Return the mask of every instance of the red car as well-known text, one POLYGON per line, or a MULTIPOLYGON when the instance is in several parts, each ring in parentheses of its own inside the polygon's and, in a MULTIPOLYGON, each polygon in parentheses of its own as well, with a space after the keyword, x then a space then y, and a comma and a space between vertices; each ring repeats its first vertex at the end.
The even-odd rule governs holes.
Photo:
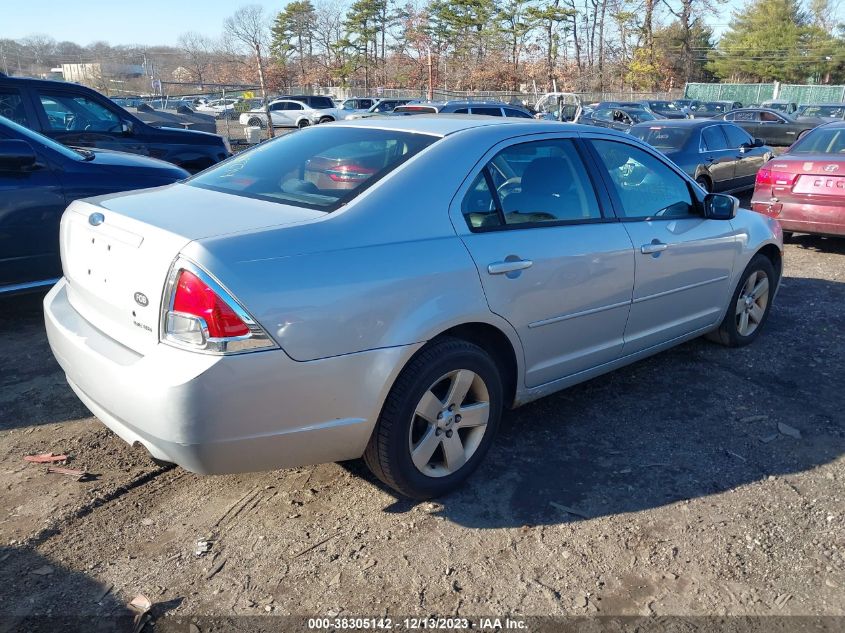
POLYGON ((813 129, 789 148, 785 154, 773 158, 758 171, 751 206, 753 210, 778 219, 786 235, 795 232, 840 236, 845 236, 845 121, 826 124, 813 129))

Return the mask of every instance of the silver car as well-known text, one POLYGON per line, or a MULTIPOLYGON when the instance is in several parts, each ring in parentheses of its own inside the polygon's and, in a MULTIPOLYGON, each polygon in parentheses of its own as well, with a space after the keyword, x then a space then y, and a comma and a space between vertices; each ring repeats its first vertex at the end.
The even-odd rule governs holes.
POLYGON ((730 347, 751 343, 764 325, 781 276, 782 236, 776 220, 739 209, 735 197, 706 193, 685 174, 640 140, 610 130, 552 122, 449 115, 340 122, 303 130, 262 144, 179 184, 73 202, 63 216, 60 237, 64 277, 44 299, 49 342, 73 389, 96 416, 127 442, 143 444, 153 456, 202 474, 252 471, 363 457, 380 480, 416 499, 436 496, 458 485, 477 467, 492 442, 504 408, 525 403, 705 334, 730 347))

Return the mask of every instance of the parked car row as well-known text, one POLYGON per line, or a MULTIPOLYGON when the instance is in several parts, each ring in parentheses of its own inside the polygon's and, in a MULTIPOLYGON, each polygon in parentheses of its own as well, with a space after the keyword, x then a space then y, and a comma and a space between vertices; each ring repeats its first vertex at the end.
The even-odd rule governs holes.
POLYGON ((754 342, 766 323, 781 277, 782 242, 777 221, 739 208, 735 197, 705 191, 659 151, 630 134, 508 116, 500 103, 498 116, 395 115, 314 126, 268 141, 179 184, 73 202, 64 214, 60 236, 65 275, 44 298, 47 339, 72 388, 93 413, 126 442, 142 444, 157 458, 199 473, 244 472, 363 457, 377 478, 408 497, 425 498, 450 492, 476 469, 491 446, 504 408, 520 405, 705 334, 732 348, 754 342))

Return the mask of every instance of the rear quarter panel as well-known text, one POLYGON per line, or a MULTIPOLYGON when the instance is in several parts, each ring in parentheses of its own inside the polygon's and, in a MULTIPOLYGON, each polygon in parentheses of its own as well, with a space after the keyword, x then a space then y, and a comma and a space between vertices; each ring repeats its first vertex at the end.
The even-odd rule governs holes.
POLYGON ((182 253, 213 273, 242 303, 291 358, 301 361, 422 342, 453 326, 469 322, 487 322, 505 332, 522 358, 517 336, 509 325, 489 310, 474 263, 450 222, 448 209, 451 198, 486 146, 483 131, 472 130, 441 140, 340 209, 306 225, 259 231, 195 241, 182 253))

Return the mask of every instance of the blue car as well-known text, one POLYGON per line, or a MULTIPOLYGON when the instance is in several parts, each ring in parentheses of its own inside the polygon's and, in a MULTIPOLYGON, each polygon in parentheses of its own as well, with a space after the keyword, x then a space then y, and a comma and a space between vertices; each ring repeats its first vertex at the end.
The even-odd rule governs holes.
POLYGON ((35 289, 53 284, 62 275, 59 248, 59 224, 62 213, 70 202, 77 199, 129 190, 166 185, 188 177, 188 172, 170 163, 137 155, 106 150, 72 149, 0 116, 0 295, 35 289))

